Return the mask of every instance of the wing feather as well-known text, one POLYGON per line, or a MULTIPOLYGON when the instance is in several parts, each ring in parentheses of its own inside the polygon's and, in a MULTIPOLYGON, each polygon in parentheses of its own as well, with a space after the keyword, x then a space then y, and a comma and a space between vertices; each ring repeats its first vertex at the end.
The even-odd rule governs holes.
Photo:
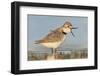
POLYGON ((61 32, 57 31, 53 31, 50 33, 45 37, 41 40, 37 40, 36 43, 41 43, 52 42, 56 42, 62 40, 62 39, 64 36, 61 32))

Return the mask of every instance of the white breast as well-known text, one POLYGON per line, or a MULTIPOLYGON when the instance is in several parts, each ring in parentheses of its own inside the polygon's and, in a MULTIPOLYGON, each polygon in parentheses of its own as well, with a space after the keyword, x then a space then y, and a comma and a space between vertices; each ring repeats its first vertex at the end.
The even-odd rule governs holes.
POLYGON ((55 42, 44 43, 40 43, 44 46, 50 48, 58 48, 56 47, 60 46, 60 44, 65 40, 65 36, 61 41, 55 42))

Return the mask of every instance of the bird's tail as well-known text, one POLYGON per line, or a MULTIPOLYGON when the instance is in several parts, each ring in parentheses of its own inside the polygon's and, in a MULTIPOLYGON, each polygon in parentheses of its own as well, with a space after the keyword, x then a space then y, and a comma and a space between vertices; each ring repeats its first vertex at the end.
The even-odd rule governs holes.
POLYGON ((35 44, 38 44, 42 41, 38 40, 37 40, 36 39, 35 44))
POLYGON ((40 42, 36 41, 35 40, 35 44, 38 44, 40 42))

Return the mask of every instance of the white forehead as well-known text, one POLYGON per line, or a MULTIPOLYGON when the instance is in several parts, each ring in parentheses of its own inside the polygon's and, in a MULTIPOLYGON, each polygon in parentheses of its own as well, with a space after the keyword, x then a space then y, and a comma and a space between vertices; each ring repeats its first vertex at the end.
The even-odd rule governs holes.
POLYGON ((71 26, 73 25, 69 22, 66 22, 66 24, 65 22, 63 26, 66 27, 71 26))
POLYGON ((71 25, 65 24, 63 27, 67 28, 69 25, 71 28, 71 25))
POLYGON ((66 27, 70 25, 66 24, 63 26, 66 27))

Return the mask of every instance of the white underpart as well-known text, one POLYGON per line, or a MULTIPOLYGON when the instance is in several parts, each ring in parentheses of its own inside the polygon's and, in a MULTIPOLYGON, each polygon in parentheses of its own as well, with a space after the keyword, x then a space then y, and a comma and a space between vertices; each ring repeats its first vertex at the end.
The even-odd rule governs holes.
POLYGON ((42 45, 48 48, 55 48, 59 47, 61 43, 65 40, 65 35, 62 40, 57 42, 53 42, 45 43, 41 43, 42 45))

